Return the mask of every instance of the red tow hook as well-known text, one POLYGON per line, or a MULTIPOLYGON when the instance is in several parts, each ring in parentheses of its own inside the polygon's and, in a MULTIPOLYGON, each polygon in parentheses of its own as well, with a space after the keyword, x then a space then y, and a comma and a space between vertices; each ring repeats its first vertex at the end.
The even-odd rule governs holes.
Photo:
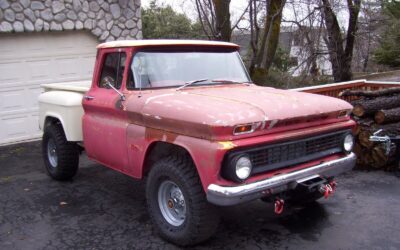
POLYGON ((331 186, 332 190, 331 195, 333 195, 336 190, 337 184, 335 180, 333 180, 328 184, 331 186))
POLYGON ((320 191, 320 192, 324 194, 324 198, 326 199, 330 196, 334 194, 337 185, 335 181, 334 180, 330 182, 328 183, 330 184, 322 185, 321 184, 320 191))
POLYGON ((278 215, 282 213, 284 208, 284 200, 279 198, 278 197, 275 201, 274 208, 275 206, 274 211, 277 215, 278 213, 278 215))

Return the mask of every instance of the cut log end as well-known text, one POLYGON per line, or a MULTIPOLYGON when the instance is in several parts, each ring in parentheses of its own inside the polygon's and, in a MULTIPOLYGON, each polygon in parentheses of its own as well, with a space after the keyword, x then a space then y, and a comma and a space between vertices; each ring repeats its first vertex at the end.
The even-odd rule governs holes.
POLYGON ((355 105, 353 109, 353 114, 358 117, 362 117, 365 113, 365 108, 364 110, 363 106, 359 105, 355 105))
POLYGON ((391 123, 400 121, 400 108, 396 108, 392 109, 386 109, 378 111, 375 114, 375 119, 376 123, 380 124, 391 123))
POLYGON ((379 111, 375 113, 375 118, 374 118, 376 123, 380 124, 384 123, 385 119, 385 113, 383 111, 379 111))
POLYGON ((378 97, 374 99, 362 99, 352 102, 353 106, 354 106, 353 113, 354 115, 359 117, 368 116, 373 116, 377 111, 384 110, 399 108, 400 102, 400 95, 395 95, 391 96, 388 96, 378 97))
POLYGON ((371 140, 370 142, 370 137, 372 134, 372 132, 368 130, 364 130, 360 132, 358 136, 359 142, 362 146, 369 149, 373 147, 374 144, 371 140))

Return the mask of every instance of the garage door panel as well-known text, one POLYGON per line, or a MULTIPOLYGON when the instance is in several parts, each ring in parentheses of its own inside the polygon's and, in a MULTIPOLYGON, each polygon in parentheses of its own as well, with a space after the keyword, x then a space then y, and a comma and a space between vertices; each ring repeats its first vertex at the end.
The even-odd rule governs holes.
POLYGON ((26 34, 17 33, 10 35, 1 35, 1 43, 8 46, 0 46, 0 53, 3 58, 26 59, 27 58, 42 57, 48 55, 66 55, 86 53, 87 54, 95 54, 96 50, 95 46, 98 43, 94 36, 87 32, 69 31, 71 32, 36 33, 26 34))
POLYGON ((24 110, 25 103, 24 102, 24 98, 25 92, 24 94, 24 89, 16 89, 12 90, 4 91, 0 92, 0 102, 1 106, 0 107, 2 112, 0 113, 5 113, 14 112, 20 110, 24 110))
POLYGON ((55 71, 61 79, 77 79, 75 78, 82 74, 80 74, 80 64, 77 64, 75 58, 59 58, 55 60, 55 66, 57 71, 55 71))
MULTIPOLYGON (((92 78, 93 74, 94 67, 90 67, 88 68, 84 67, 80 67, 83 75, 87 75, 89 77, 87 78, 92 78)), ((86 65, 90 64, 94 65, 95 63, 95 57, 93 56, 85 56, 87 57, 82 57, 82 63, 86 65)))
POLYGON ((8 143, 18 141, 26 140, 34 138, 37 138, 41 136, 41 132, 38 125, 39 119, 38 112, 31 114, 12 115, 3 117, 0 120, 0 137, 5 139, 3 139, 2 143, 8 143), (26 126, 26 124, 30 124, 33 126, 26 126))
POLYGON ((2 130, 5 131, 5 136, 9 138, 17 137, 16 138, 25 136, 29 134, 29 127, 26 126, 27 123, 29 123, 29 115, 21 115, 23 116, 19 116, 13 117, 14 116, 4 117, 2 120, 4 127, 2 130))
POLYGON ((96 53, 96 46, 98 42, 94 36, 88 32, 76 31, 69 32, 27 33, 0 34, 1 43, 0 50, 0 144, 16 141, 34 138, 40 135, 40 131, 38 127, 38 104, 37 99, 42 91, 40 84, 46 83, 81 80, 86 80, 92 77, 96 53))
POLYGON ((38 96, 42 93, 42 89, 38 86, 25 86, 21 88, 14 88, 10 89, 0 90, 0 116, 15 114, 35 112, 38 111, 38 96))
POLYGON ((24 95, 27 97, 26 102, 27 111, 37 111, 38 109, 38 99, 39 95, 43 92, 42 88, 39 87, 41 86, 33 86, 35 87, 26 88, 27 93, 24 95))
POLYGON ((44 59, 43 60, 27 61, 26 63, 26 67, 28 74, 28 78, 31 80, 40 80, 47 81, 52 79, 51 75, 51 71, 48 69, 51 68, 51 60, 47 59, 48 60, 44 59))
POLYGON ((23 75, 20 70, 21 66, 21 62, 9 62, 5 63, 0 63, 0 88, 5 87, 9 87, 6 85, 12 85, 15 83, 22 82, 23 80, 23 75))

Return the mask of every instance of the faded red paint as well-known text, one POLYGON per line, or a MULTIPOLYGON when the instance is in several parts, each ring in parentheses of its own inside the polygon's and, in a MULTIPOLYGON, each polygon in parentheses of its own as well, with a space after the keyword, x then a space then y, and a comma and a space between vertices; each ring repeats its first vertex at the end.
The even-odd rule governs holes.
POLYGON ((142 91, 142 96, 139 101, 137 96, 130 96, 126 104, 126 109, 129 114, 132 123, 176 133, 215 141, 220 140, 231 140, 276 132, 284 130, 295 129, 346 120, 350 118, 337 119, 340 110, 351 110, 351 105, 344 101, 335 98, 325 97, 310 94, 242 84, 243 85, 212 86, 204 86, 188 87, 179 91, 174 89, 142 91), (255 133, 238 136, 231 134, 235 125, 260 122, 260 129, 255 133), (270 121, 278 122, 269 130, 270 121))
MULTIPOLYGON (((178 145, 186 149, 192 157, 205 189, 211 183, 226 185, 236 185, 221 178, 219 174, 221 163, 226 152, 236 147, 247 147, 329 132, 336 130, 354 127, 355 123, 348 117, 337 118, 341 112, 353 108, 347 102, 334 98, 298 92, 256 86, 251 84, 236 84, 213 86, 198 86, 188 87, 178 91, 174 88, 130 91, 126 87, 129 66, 133 54, 141 48, 133 47, 99 49, 92 86, 87 95, 94 96, 94 100, 82 100, 85 113, 83 120, 83 130, 85 147, 89 157, 135 178, 143 178, 145 158, 152 144, 161 141, 178 145), (106 52, 125 51, 127 55, 125 70, 121 89, 127 100, 121 102, 122 106, 116 105, 119 100, 117 93, 110 89, 103 89, 98 87, 100 68, 106 52), (237 124, 258 123, 257 130, 253 133, 234 136, 232 131, 237 124)), ((246 183, 270 177, 277 172, 270 172, 249 178, 246 183)), ((284 172, 315 165, 315 161, 278 171, 284 172)), ((335 155, 321 160, 335 159, 341 156, 335 155)))

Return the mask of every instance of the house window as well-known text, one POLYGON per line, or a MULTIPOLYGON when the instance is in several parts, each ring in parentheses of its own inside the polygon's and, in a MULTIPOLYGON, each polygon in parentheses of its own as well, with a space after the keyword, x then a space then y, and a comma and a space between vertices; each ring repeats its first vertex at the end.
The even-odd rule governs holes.
POLYGON ((109 88, 106 83, 109 83, 115 87, 115 88, 120 89, 120 88, 122 84, 123 75, 125 66, 126 56, 125 52, 112 52, 114 53, 110 53, 106 54, 106 55, 102 69, 100 80, 98 86, 101 88, 109 88))

